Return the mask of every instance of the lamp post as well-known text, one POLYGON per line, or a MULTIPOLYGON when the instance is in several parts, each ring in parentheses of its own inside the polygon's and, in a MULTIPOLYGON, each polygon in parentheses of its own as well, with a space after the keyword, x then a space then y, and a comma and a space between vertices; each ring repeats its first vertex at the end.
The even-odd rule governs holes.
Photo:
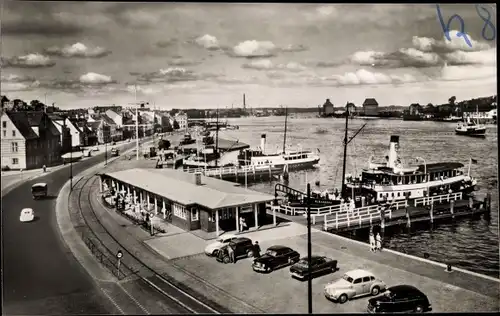
POLYGON ((311 259, 312 255, 311 232, 311 211, 310 207, 311 201, 311 190, 309 182, 307 185, 307 226, 308 242, 307 240, 308 259, 308 314, 313 314, 312 307, 312 264, 311 259))
POLYGON ((73 185, 72 178, 73 180, 72 164, 72 148, 70 151, 70 190, 71 192, 73 187, 72 183, 73 185))

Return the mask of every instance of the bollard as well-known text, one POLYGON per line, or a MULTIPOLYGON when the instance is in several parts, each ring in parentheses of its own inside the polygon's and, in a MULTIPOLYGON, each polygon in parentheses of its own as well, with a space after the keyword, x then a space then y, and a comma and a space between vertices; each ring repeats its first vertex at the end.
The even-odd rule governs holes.
POLYGON ((445 271, 449 273, 452 272, 452 268, 451 264, 447 264, 446 270, 445 271))
POLYGON ((431 224, 434 223, 434 203, 431 203, 430 208, 430 220, 431 224))

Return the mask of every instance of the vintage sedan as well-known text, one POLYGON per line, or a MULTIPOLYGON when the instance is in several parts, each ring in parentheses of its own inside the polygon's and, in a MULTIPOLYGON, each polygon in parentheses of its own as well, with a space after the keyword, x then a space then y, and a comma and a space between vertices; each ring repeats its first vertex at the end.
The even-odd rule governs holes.
POLYGON ((235 235, 231 235, 227 234, 229 235, 223 235, 216 239, 215 242, 211 243, 212 244, 207 245, 204 251, 207 256, 217 256, 219 250, 226 245, 237 238, 235 235))
POLYGON ((302 280, 324 273, 337 271, 337 261, 327 257, 323 256, 311 256, 311 272, 309 272, 308 257, 305 257, 290 267, 290 273, 292 278, 296 278, 302 280))
POLYGON ((324 293, 326 298, 333 301, 337 301, 340 303, 344 303, 353 298, 370 294, 375 296, 386 289, 387 285, 381 280, 377 278, 370 272, 365 270, 357 269, 346 272, 342 278, 336 281, 330 283, 325 286, 324 293))
POLYGON ((23 208, 20 214, 20 221, 23 222, 31 222, 35 220, 35 215, 33 209, 29 208, 23 208))
POLYGON ((268 248, 264 254, 258 258, 254 259, 252 266, 253 270, 257 272, 271 272, 282 267, 293 264, 299 261, 301 255, 296 251, 288 247, 279 245, 275 245, 268 248))
POLYGON ((369 299, 369 303, 367 309, 369 313, 420 313, 432 311, 432 306, 425 294, 415 287, 410 285, 399 285, 391 287, 382 295, 369 299))

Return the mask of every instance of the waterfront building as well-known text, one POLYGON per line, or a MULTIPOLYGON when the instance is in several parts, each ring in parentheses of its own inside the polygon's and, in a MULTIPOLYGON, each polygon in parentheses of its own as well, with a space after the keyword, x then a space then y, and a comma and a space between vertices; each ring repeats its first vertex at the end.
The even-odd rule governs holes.
MULTIPOLYGON (((177 121, 178 125, 179 125, 179 129, 183 130, 187 129, 188 123, 188 118, 187 114, 181 111, 181 112, 176 113, 174 117, 175 121, 177 121)), ((172 124, 173 126, 173 121, 172 124)))
POLYGON ((2 134, 1 141, 2 163, 2 168, 7 167, 11 169, 33 169, 55 165, 61 162, 61 145, 60 134, 57 128, 47 114, 38 110, 37 112, 6 112, 1 115, 1 126, 2 134))
POLYGON ((349 101, 346 105, 346 111, 347 111, 352 115, 356 113, 356 107, 354 103, 350 102, 349 101))
POLYGON ((373 98, 366 98, 363 104, 363 108, 364 116, 378 116, 378 107, 379 105, 377 101, 373 98))
POLYGON ((207 232, 216 232, 217 236, 221 230, 226 231, 239 228, 239 218, 244 217, 249 227, 258 227, 259 223, 263 223, 266 217, 266 203, 274 200, 274 196, 243 188, 238 184, 204 176, 200 174, 193 174, 171 169, 146 169, 136 168, 115 172, 100 174, 101 188, 112 188, 133 204, 143 205, 145 209, 161 217, 166 221, 187 231, 200 230, 207 232))
POLYGON ((329 116, 333 115, 334 111, 334 104, 329 100, 331 99, 326 99, 325 103, 323 105, 323 116, 329 116))

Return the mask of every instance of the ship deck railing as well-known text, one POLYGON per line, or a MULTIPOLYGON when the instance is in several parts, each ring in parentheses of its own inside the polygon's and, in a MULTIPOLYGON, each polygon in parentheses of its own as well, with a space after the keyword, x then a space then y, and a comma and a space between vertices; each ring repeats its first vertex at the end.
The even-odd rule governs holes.
POLYGON ((414 206, 416 207, 420 205, 424 206, 433 204, 437 202, 441 203, 445 201, 449 202, 452 200, 458 200, 462 199, 463 195, 462 192, 456 192, 458 193, 453 193, 441 195, 431 196, 420 198, 415 199, 414 202, 414 206))
MULTIPOLYGON (((248 174, 253 174, 257 171, 262 171, 266 169, 262 167, 255 168, 257 167, 254 165, 249 165, 247 166, 242 166, 238 167, 234 166, 228 167, 222 167, 214 169, 206 169, 201 167, 199 168, 187 168, 183 171, 190 173, 200 173, 206 176, 220 176, 230 174, 235 174, 235 175, 247 172, 248 174)), ((273 170, 271 164, 268 167, 270 174, 273 170)))

